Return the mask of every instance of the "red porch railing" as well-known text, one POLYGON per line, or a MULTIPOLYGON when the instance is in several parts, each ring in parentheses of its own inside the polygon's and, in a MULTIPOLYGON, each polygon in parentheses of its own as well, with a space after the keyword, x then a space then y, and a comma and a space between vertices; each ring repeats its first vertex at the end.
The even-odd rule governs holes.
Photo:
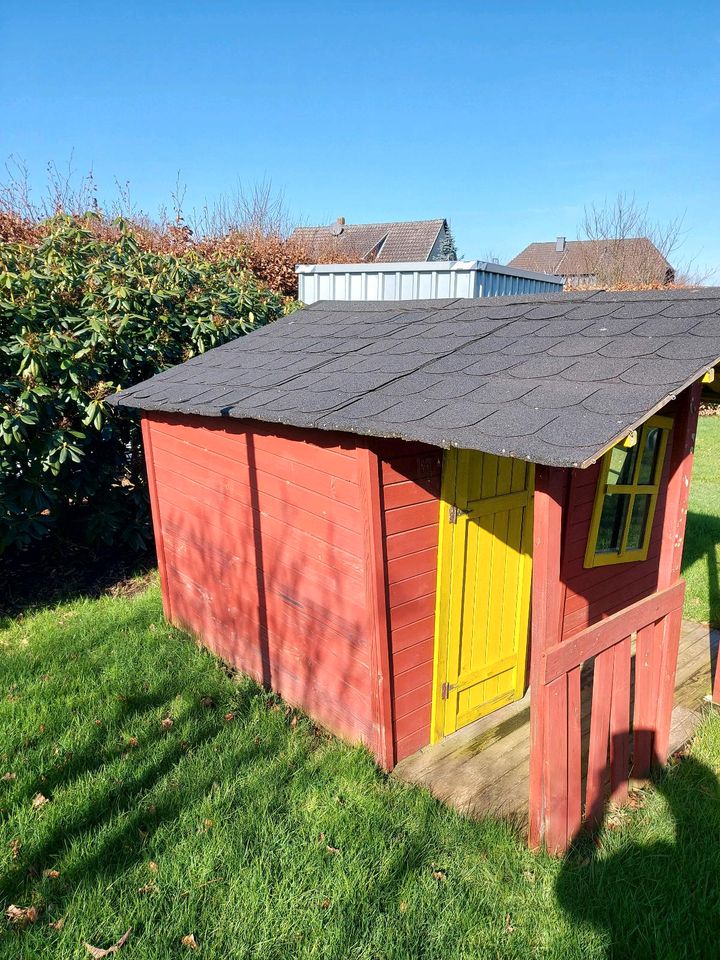
POLYGON ((570 638, 562 640, 563 591, 561 577, 561 544, 568 475, 565 469, 538 467, 535 492, 531 664, 530 846, 545 845, 550 852, 563 853, 585 821, 590 827, 601 822, 606 800, 621 802, 628 796, 629 777, 646 778, 654 761, 663 762, 667 756, 684 591, 680 570, 700 387, 697 383, 679 396, 675 421, 656 592, 570 638), (581 665, 594 661, 585 788, 583 797, 581 665), (631 645, 636 636, 634 691, 631 645))

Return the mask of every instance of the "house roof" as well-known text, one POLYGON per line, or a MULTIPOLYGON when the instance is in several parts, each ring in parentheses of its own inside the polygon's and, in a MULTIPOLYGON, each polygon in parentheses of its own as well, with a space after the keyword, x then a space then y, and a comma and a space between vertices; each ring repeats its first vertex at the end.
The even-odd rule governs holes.
POLYGON ((144 410, 250 419, 366 435, 422 441, 442 447, 457 446, 559 466, 586 466, 720 360, 720 287, 691 290, 634 292, 585 292, 497 298, 382 302, 319 302, 158 375, 111 398, 120 405, 144 410))
POLYGON ((445 225, 445 219, 369 224, 340 224, 324 226, 297 228, 293 231, 292 238, 310 248, 332 244, 340 251, 347 251, 361 258, 370 258, 377 262, 427 261, 440 231, 445 225), (342 232, 335 234, 340 227, 342 232))
POLYGON ((563 251, 556 251, 556 241, 531 243, 509 262, 509 266, 572 277, 590 276, 596 274, 599 265, 606 261, 628 278, 643 277, 649 279, 654 277, 664 282, 668 272, 672 274, 673 269, 666 259, 649 239, 645 237, 600 240, 566 240, 563 251))

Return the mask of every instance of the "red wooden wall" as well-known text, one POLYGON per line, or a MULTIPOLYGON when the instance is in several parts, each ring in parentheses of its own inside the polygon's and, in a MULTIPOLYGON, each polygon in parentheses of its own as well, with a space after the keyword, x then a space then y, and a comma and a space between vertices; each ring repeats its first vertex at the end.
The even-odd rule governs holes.
POLYGON ((300 706, 333 731, 353 741, 363 740, 382 762, 387 760, 381 724, 390 725, 382 701, 388 681, 381 651, 373 647, 382 641, 382 612, 386 600, 373 581, 381 515, 372 505, 373 485, 378 500, 378 460, 350 436, 222 419, 150 414, 142 421, 166 616, 191 631, 220 656, 273 689, 292 704, 300 706), (376 529, 370 529, 376 512, 376 529))
MULTIPOLYGON (((586 469, 568 471, 568 483, 562 551, 561 579, 564 586, 562 636, 566 640, 588 626, 649 595, 657 589, 662 531, 662 519, 665 513, 667 488, 670 466, 671 436, 665 463, 648 555, 646 561, 604 566, 587 569, 583 567, 600 467, 600 463, 586 469)), ((676 404, 668 404, 662 411, 664 416, 674 416, 676 404)))
POLYGON ((401 441, 383 441, 375 444, 381 465, 382 498, 385 539, 391 654, 392 696, 392 730, 396 763, 429 743, 431 714, 439 505, 442 459, 442 451, 431 446, 401 441))

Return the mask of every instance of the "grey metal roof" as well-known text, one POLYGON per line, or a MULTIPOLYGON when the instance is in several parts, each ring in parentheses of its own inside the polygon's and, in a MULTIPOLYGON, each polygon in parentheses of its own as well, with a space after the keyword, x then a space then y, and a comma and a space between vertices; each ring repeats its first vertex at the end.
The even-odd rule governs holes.
POLYGON ((440 300, 381 302, 319 302, 257 331, 164 372, 113 397, 112 402, 137 409, 250 419, 366 435, 422 441, 442 447, 457 446, 559 466, 586 466, 720 359, 720 287, 691 290, 635 292, 583 292, 467 300, 440 300))

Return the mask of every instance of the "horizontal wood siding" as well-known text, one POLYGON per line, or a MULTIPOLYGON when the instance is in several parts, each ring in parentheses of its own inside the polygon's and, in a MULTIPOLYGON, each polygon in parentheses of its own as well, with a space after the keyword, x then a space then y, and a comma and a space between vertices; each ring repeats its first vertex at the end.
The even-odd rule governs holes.
POLYGON ((356 445, 347 435, 220 419, 151 414, 145 417, 146 448, 152 459, 154 520, 169 609, 174 622, 194 632, 211 650, 306 711, 338 735, 377 747, 370 681, 369 612, 365 597, 366 585, 363 522, 356 445))
MULTIPOLYGON (((570 471, 569 491, 563 544, 562 581, 565 585, 562 637, 569 638, 587 627, 652 594, 658 589, 661 541, 673 437, 672 431, 668 445, 648 555, 646 561, 615 564, 587 569, 583 566, 600 468, 599 463, 587 469, 570 471)), ((672 407, 662 410, 664 415, 672 415, 672 407)))
POLYGON ((382 499, 386 538, 386 561, 391 647, 393 734, 396 760, 400 761, 429 743, 430 734, 434 646, 434 627, 440 484, 443 452, 435 447, 400 441, 383 441, 377 445, 382 467, 382 499))

